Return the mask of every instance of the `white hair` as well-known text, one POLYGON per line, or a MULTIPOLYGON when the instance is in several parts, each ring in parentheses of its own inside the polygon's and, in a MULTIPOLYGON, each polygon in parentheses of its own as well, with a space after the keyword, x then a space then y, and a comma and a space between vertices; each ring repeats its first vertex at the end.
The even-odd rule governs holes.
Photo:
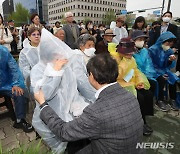
POLYGON ((73 16, 73 13, 71 12, 66 12, 65 14, 65 18, 70 17, 68 16, 73 16))

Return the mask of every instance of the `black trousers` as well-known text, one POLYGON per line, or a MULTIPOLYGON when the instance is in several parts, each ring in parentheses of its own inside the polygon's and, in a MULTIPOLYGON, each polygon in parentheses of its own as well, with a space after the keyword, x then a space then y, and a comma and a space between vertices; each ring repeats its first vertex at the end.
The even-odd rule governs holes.
POLYGON ((150 89, 149 89, 152 93, 154 96, 157 86, 157 82, 154 80, 152 80, 148 79, 148 80, 150 84, 150 89))
POLYGON ((68 142, 67 146, 66 151, 68 154, 74 154, 82 149, 87 146, 90 142, 91 141, 87 139, 83 139, 83 140, 74 141, 72 142, 68 142))
POLYGON ((140 106, 141 112, 143 118, 147 115, 152 115, 152 116, 154 115, 153 102, 153 94, 150 90, 140 89, 141 90, 136 89, 137 91, 137 98, 140 106))
POLYGON ((14 40, 10 43, 11 49, 12 52, 17 52, 17 44, 15 40, 14 40))
MULTIPOLYGON (((160 75, 157 79, 159 87, 159 91, 158 100, 164 100, 164 90, 163 90, 167 82, 167 80, 164 80, 166 79, 161 76, 160 75)), ((169 84, 169 95, 170 99, 171 99, 175 100, 176 98, 176 83, 173 85, 169 84)))
POLYGON ((176 65, 176 71, 180 71, 180 49, 178 52, 178 59, 176 65))

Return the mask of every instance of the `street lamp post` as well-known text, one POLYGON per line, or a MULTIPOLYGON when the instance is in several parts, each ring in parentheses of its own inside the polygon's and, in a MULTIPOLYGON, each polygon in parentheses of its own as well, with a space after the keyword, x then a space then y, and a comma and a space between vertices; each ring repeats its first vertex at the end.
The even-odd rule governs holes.
POLYGON ((172 0, 169 0, 168 5, 167 11, 170 11, 171 1, 172 0))
POLYGON ((161 16, 163 13, 164 7, 165 1, 166 0, 163 0, 162 7, 161 16))

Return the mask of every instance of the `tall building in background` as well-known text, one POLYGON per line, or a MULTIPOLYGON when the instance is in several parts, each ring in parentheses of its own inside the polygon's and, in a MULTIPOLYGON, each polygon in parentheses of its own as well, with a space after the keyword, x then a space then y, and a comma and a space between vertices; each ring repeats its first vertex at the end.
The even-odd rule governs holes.
POLYGON ((18 3, 21 3, 23 6, 24 7, 29 10, 30 14, 37 13, 38 13, 41 21, 43 21, 48 22, 47 17, 46 17, 48 13, 48 12, 47 8, 48 10, 47 1, 49 0, 14 0, 14 7, 15 9, 15 5, 18 3))
POLYGON ((48 1, 50 0, 42 0, 42 8, 43 22, 44 20, 47 24, 48 22, 48 1))
POLYGON ((8 20, 8 16, 14 11, 14 7, 13 0, 5 0, 2 4, 3 13, 4 19, 5 24, 8 20))
POLYGON ((97 24, 102 23, 102 18, 105 18, 105 13, 111 9, 116 13, 119 14, 121 10, 125 10, 126 8, 126 0, 49 0, 48 7, 48 14, 49 22, 50 24, 54 24, 57 21, 62 19, 64 15, 65 12, 70 11, 74 14, 74 19, 78 22, 82 21, 87 18, 91 19, 93 22, 97 24))

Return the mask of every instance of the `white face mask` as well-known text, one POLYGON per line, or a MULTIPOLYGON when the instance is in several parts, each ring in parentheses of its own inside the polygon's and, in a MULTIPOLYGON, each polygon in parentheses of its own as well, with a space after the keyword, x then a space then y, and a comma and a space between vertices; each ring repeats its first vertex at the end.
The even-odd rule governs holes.
POLYGON ((162 47, 164 51, 166 51, 170 49, 170 46, 166 46, 162 44, 162 47))
POLYGON ((143 48, 144 44, 144 41, 135 41, 135 46, 138 48, 143 48))
POLYGON ((164 17, 162 18, 163 22, 169 23, 171 20, 171 18, 169 17, 164 17))
POLYGON ((85 55, 89 57, 91 57, 95 55, 96 54, 94 54, 96 50, 94 49, 96 48, 88 48, 90 49, 85 49, 84 52, 85 55))
POLYGON ((79 26, 83 29, 85 29, 85 25, 83 25, 79 26))

